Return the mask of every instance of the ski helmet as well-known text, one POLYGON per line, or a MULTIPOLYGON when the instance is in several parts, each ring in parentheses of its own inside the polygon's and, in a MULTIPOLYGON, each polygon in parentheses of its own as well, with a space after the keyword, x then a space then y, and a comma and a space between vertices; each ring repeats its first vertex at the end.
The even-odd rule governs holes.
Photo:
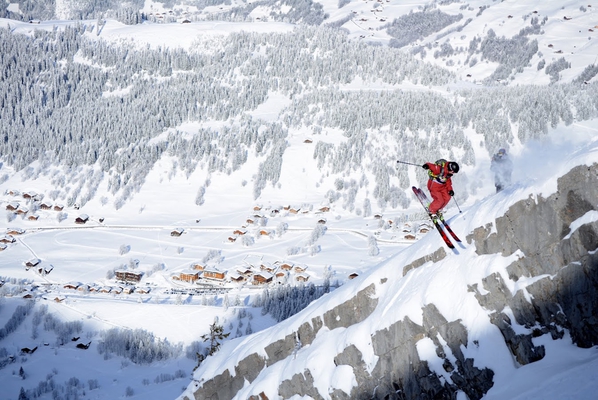
POLYGON ((452 162, 448 162, 447 167, 448 165, 448 170, 453 173, 458 173, 460 168, 458 164, 459 163, 454 162, 450 161, 452 162))

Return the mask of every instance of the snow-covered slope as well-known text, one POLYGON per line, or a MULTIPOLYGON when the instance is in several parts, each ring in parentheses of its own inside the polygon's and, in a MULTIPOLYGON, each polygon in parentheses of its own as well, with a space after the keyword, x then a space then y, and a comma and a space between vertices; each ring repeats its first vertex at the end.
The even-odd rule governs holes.
MULTIPOLYGON (((597 388, 591 372, 598 364, 596 349, 581 349, 575 346, 567 331, 558 340, 548 334, 534 334, 533 346, 545 348, 545 356, 539 361, 523 363, 505 344, 506 337, 493 319, 497 311, 483 305, 479 296, 491 293, 486 281, 493 276, 501 276, 509 295, 522 294, 531 301, 526 288, 547 276, 556 279, 557 275, 543 274, 513 278, 510 265, 529 256, 519 250, 508 254, 484 254, 472 234, 453 251, 445 250, 437 236, 431 235, 372 268, 369 272, 313 303, 300 313, 269 329, 225 344, 218 354, 207 360, 194 374, 194 381, 181 399, 217 395, 221 398, 246 399, 261 393, 270 398, 287 398, 284 391, 293 389, 298 396, 340 398, 359 395, 358 385, 364 378, 359 376, 361 368, 381 381, 375 398, 384 397, 384 373, 396 380, 395 390, 404 390, 408 398, 414 394, 403 376, 388 370, 376 376, 377 365, 384 356, 376 345, 376 336, 405 320, 424 328, 420 331, 410 329, 398 340, 402 348, 387 351, 409 352, 409 339, 414 341, 418 353, 407 356, 414 369, 422 360, 443 385, 458 384, 452 372, 460 358, 472 359, 475 368, 492 370, 491 387, 484 399, 572 397, 590 399, 597 388), (459 346, 462 356, 455 353, 454 343, 450 343, 450 323, 466 327, 465 340, 459 346), (432 304, 449 324, 434 326, 424 310, 432 304), (342 361, 341 355, 350 347, 355 347, 361 360, 342 361), (247 380, 246 369, 251 370, 250 381, 239 387, 233 381, 241 375, 247 380), (231 390, 213 386, 222 379, 230 379, 231 390), (267 367, 257 373, 262 366, 255 358, 263 358, 267 367), (449 370, 442 359, 450 359, 454 366, 449 370), (561 385, 557 382, 575 382, 575 386, 561 385)), ((557 192, 557 178, 577 166, 593 166, 588 183, 596 181, 598 140, 593 139, 590 143, 579 145, 576 150, 551 159, 551 172, 484 199, 451 219, 451 226, 464 236, 488 225, 495 233, 501 217, 515 204, 523 200, 539 205, 557 192)), ((571 223, 569 237, 584 224, 589 224, 594 233, 598 232, 598 216, 595 200, 588 212, 571 223)), ((519 335, 528 334, 542 325, 524 327, 516 322, 518 311, 507 308, 504 312, 510 316, 513 331, 519 335)), ((461 386, 457 391, 457 398, 480 398, 484 393, 471 394, 461 386)), ((536 226, 535 218, 542 218, 531 213, 519 216, 530 226, 536 226)), ((547 261, 550 257, 551 247, 539 245, 547 261)), ((556 151, 555 147, 543 147, 543 154, 556 151)), ((596 265, 587 279, 595 281, 596 265)), ((595 258, 595 242, 587 254, 595 258)), ((575 198, 580 193, 568 193, 575 198)))

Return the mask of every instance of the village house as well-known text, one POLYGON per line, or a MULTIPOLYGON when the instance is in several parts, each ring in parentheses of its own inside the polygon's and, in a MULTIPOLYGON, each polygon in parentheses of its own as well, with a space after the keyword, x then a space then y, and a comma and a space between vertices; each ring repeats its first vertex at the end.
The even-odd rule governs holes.
POLYGON ((302 273, 306 271, 307 270, 307 266, 304 266, 298 265, 294 267, 294 271, 297 273, 302 273))
POLYGON ((41 202, 39 207, 40 207, 41 210, 51 210, 53 205, 45 201, 44 201, 42 202, 41 202))
POLYGON ((42 260, 35 258, 34 258, 25 262, 25 265, 27 269, 35 266, 42 262, 40 261, 42 260))
POLYGON ((79 282, 70 282, 63 285, 64 290, 65 289, 70 289, 75 290, 82 284, 79 282))
POLYGON ((28 213, 29 211, 28 207, 20 205, 16 211, 17 214, 20 215, 24 215, 28 213))
POLYGON ((247 277, 251 276, 254 272, 254 269, 250 267, 240 266, 236 268, 237 273, 246 277, 247 277))
POLYGON ((253 284, 256 285, 266 284, 272 282, 273 278, 273 275, 268 272, 262 271, 255 274, 254 273, 253 280, 253 284))
POLYGON ((220 271, 213 269, 207 269, 203 271, 202 278, 214 280, 219 281, 224 281, 224 280, 226 276, 225 272, 220 271))
POLYGON ((280 268, 281 269, 287 271, 291 271, 293 269, 294 265, 294 264, 286 262, 284 262, 279 264, 280 268))
POLYGON ((260 264, 260 270, 268 272, 272 274, 273 273, 277 270, 277 265, 273 264, 275 265, 265 262, 264 262, 260 264))
POLYGON ((175 237, 179 237, 184 233, 184 229, 182 228, 175 228, 175 229, 171 231, 171 236, 175 237))
POLYGON ((199 278, 199 272, 195 271, 184 271, 186 272, 181 272, 179 275, 179 280, 187 282, 192 283, 196 282, 199 278))
POLYGON ((11 202, 7 204, 6 209, 8 211, 16 211, 19 207, 19 203, 17 202, 11 202))
POLYGON ((140 281, 142 277, 143 273, 139 273, 130 271, 115 271, 116 279, 126 282, 140 282, 140 281))
POLYGON ((246 277, 243 275, 238 273, 234 273, 234 272, 228 275, 231 282, 238 283, 242 283, 246 281, 246 277))
POLYGON ((125 294, 131 294, 135 291, 135 287, 133 286, 126 286, 125 288, 124 286, 122 293, 125 294))
POLYGON ((9 235, 5 235, 1 237, 0 238, 0 243, 13 243, 17 240, 15 238, 9 235))
POLYGON ((75 221, 76 224, 84 224, 89 220, 89 216, 85 214, 82 214, 76 218, 75 221))

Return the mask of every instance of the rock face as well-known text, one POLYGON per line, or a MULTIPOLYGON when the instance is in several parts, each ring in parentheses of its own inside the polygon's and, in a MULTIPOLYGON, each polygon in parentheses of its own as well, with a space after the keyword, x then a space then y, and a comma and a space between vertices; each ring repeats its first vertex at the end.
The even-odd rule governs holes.
MULTIPOLYGON (((529 198, 512 205, 506 213, 488 225, 475 229, 467 238, 468 243, 475 245, 478 255, 497 254, 509 256, 517 252, 519 258, 506 268, 511 281, 537 277, 514 294, 501 274, 493 273, 482 280, 483 291, 475 284, 468 287, 482 307, 487 311, 491 322, 498 327, 515 361, 521 365, 541 360, 545 355, 545 347, 533 345, 532 338, 548 334, 554 339, 561 339, 567 329, 576 345, 588 348, 598 343, 598 221, 584 223, 580 219, 589 212, 596 211, 598 200, 598 164, 575 168, 558 180, 558 192, 547 198, 529 198)), ((465 357, 463 350, 470 344, 467 330, 460 320, 448 321, 432 303, 422 307, 422 324, 418 325, 406 317, 373 334, 371 346, 378 362, 369 371, 359 349, 351 344, 334 357, 334 365, 350 367, 357 382, 349 394, 338 389, 322 394, 314 385, 314 377, 308 368, 278 383, 278 398, 287 399, 297 395, 317 399, 453 399, 462 391, 471 399, 481 399, 493 385, 493 370, 475 365, 474 359, 465 357), (432 342, 445 373, 440 376, 425 361, 420 359, 416 345, 422 338, 432 342)), ((197 382, 194 399, 231 400, 247 382, 252 383, 263 369, 291 356, 297 347, 311 344, 322 328, 333 329, 361 323, 377 308, 378 301, 375 297, 376 286, 372 284, 344 303, 301 325, 296 332, 265 347, 266 358, 254 353, 241 361, 235 368, 234 375, 227 370, 208 380, 197 382)), ((442 260, 446 255, 443 248, 404 267, 404 275, 426 263, 442 260)), ((267 398, 261 392, 256 398, 267 398)))
POLYGON ((591 166, 578 166, 558 180, 558 192, 545 199, 539 196, 535 201, 531 198, 512 205, 504 216, 496 219, 496 232, 490 234, 491 226, 480 227, 466 238, 470 244, 473 240, 478 254, 502 253, 505 257, 519 250, 524 254, 507 268, 510 280, 517 281, 523 277, 535 277, 547 275, 512 295, 499 275, 492 275, 484 279, 483 285, 488 294, 481 296, 476 286, 470 288, 484 307, 493 311, 492 321, 501 331, 512 353, 521 365, 541 359, 544 355, 543 347, 534 347, 531 341, 532 337, 550 333, 554 339, 563 337, 563 328, 569 331, 574 343, 583 349, 598 344, 598 237, 598 222, 583 224, 571 233, 570 225, 590 211, 596 211, 598 202, 598 163, 591 166), (512 310, 516 323, 528 329, 530 334, 514 334, 511 320, 502 310, 507 306, 512 310))

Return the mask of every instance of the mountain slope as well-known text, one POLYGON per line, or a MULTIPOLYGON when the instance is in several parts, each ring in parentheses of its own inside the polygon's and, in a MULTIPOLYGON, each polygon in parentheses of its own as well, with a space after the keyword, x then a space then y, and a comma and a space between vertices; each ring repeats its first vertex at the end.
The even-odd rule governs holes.
MULTIPOLYGON (((470 399, 497 396, 508 392, 503 382, 514 377, 515 369, 557 369, 564 349, 569 347, 572 357, 564 357, 563 363, 581 356, 586 362, 597 363, 593 350, 575 351, 576 347, 589 348, 598 344, 597 325, 594 317, 597 309, 598 273, 596 251, 598 232, 598 211, 595 201, 598 163, 591 164, 597 150, 595 142, 560 167, 561 171, 581 163, 557 180, 550 177, 534 186, 513 189, 489 198, 454 219, 453 224, 458 230, 471 232, 462 248, 453 253, 440 246, 436 237, 429 237, 405 250, 362 277, 315 302, 299 314, 263 332, 226 344, 220 352, 195 372, 194 381, 182 398, 248 398, 263 393, 269 398, 290 398, 295 395, 316 398, 421 398, 422 393, 431 396, 454 396, 462 392, 470 399)), ((587 382, 578 394, 584 399, 594 388, 587 382)))

